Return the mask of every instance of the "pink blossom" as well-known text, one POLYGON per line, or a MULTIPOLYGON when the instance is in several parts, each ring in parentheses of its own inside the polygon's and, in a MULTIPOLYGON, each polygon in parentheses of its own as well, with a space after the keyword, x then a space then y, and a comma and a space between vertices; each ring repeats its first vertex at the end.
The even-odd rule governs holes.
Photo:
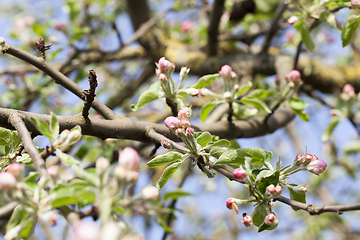
POLYGON ((272 184, 268 186, 267 185, 266 192, 267 192, 274 198, 280 196, 282 192, 282 188, 281 185, 277 185, 276 187, 272 184))
POLYGON ((166 74, 162 73, 161 74, 160 72, 159 76, 158 76, 160 81, 165 82, 169 79, 167 77, 166 74))
POLYGON ((237 168, 233 170, 233 177, 234 175, 235 180, 239 181, 243 181, 245 179, 247 175, 245 170, 241 167, 239 168, 237 168))
POLYGON ((194 129, 190 127, 189 126, 186 130, 186 133, 185 133, 187 137, 188 137, 194 134, 194 129))
POLYGON ((166 57, 163 57, 159 59, 158 63, 158 67, 163 73, 168 71, 169 70, 174 69, 175 67, 174 63, 172 63, 169 61, 164 58, 166 57))
POLYGON ((297 16, 293 16, 291 17, 287 20, 290 25, 294 25, 299 19, 297 16))
POLYGON ((140 157, 136 150, 130 147, 126 147, 128 148, 123 149, 120 154, 119 157, 119 165, 123 166, 125 169, 130 170, 136 171, 138 168, 140 161, 140 157))
POLYGON ((59 215, 54 211, 49 211, 40 215, 42 219, 43 219, 49 224, 52 226, 56 226, 56 222, 59 218, 59 215))
POLYGON ((276 218, 274 214, 272 213, 271 213, 267 215, 264 220, 264 223, 270 226, 274 225, 276 218))
POLYGON ((360 6, 360 1, 358 0, 351 0, 350 7, 355 8, 359 8, 360 6))
POLYGON ((346 84, 343 88, 343 93, 347 94, 350 98, 355 96, 356 95, 353 87, 351 84, 346 84))
POLYGON ((186 134, 184 129, 180 128, 179 128, 175 130, 175 134, 179 137, 184 137, 186 134))
POLYGON ((247 227, 251 226, 253 223, 252 217, 250 216, 244 216, 242 221, 241 222, 247 227))
POLYGON ((165 126, 170 129, 173 130, 180 127, 180 120, 177 118, 173 116, 169 116, 171 117, 167 117, 164 121, 165 126))
POLYGON ((23 175, 23 165, 22 165, 18 163, 13 163, 9 165, 7 169, 7 172, 10 173, 18 180, 22 179, 23 175))
POLYGON ((317 159, 317 160, 310 162, 310 163, 307 168, 307 170, 314 174, 318 175, 325 171, 325 170, 327 166, 326 162, 322 160, 317 159))
POLYGON ((190 31, 194 28, 194 23, 190 20, 188 19, 181 23, 180 28, 180 32, 186 33, 190 31))
POLYGON ((232 72, 233 72, 231 67, 228 65, 224 65, 223 67, 222 65, 220 72, 219 72, 222 77, 225 78, 231 78, 232 76, 232 72))
POLYGON ((183 119, 181 119, 180 125, 182 126, 180 127, 187 128, 191 126, 189 125, 191 125, 189 120, 185 118, 183 119))
POLYGON ((15 187, 17 183, 17 181, 16 179, 11 173, 7 172, 0 172, 0 190, 9 190, 15 187))
POLYGON ((75 225, 73 229, 74 233, 73 240, 99 240, 100 238, 100 228, 96 225, 89 222, 81 221, 75 225))

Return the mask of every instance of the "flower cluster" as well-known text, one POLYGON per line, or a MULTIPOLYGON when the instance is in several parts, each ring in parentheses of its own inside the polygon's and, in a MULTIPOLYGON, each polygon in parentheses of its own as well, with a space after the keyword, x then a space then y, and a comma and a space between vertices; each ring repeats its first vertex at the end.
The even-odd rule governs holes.
POLYGON ((310 153, 303 153, 305 154, 297 155, 294 159, 290 169, 287 170, 288 175, 295 172, 302 170, 306 170, 317 175, 318 175, 324 172, 327 166, 326 162, 322 160, 321 160, 316 156, 310 153))
MULTIPOLYGON (((178 113, 178 117, 171 116, 166 118, 164 121, 165 126, 170 129, 173 133, 182 139, 185 144, 188 148, 190 150, 195 153, 197 152, 197 144, 194 138, 194 128, 191 127, 190 120, 190 113, 189 109, 181 109, 178 113)), ((162 142, 163 147, 168 149, 170 145, 166 143, 168 142, 162 142)))
POLYGON ((130 147, 126 147, 128 148, 123 149, 120 154, 119 157, 119 163, 114 169, 114 174, 118 181, 122 183, 129 183, 136 182, 138 178, 139 174, 138 169, 140 162, 140 157, 136 150, 130 147))
POLYGON ((173 93, 175 88, 174 83, 171 78, 171 76, 175 69, 175 64, 165 59, 165 57, 163 57, 159 59, 158 63, 156 63, 157 68, 156 70, 156 74, 158 77, 161 83, 162 88, 164 91, 166 96, 172 96, 173 93))
POLYGON ((301 76, 300 72, 296 70, 293 70, 286 75, 286 80, 289 81, 289 86, 292 87, 297 86, 302 84, 301 76))
POLYGON ((354 98, 356 95, 356 94, 352 85, 350 84, 346 84, 343 88, 342 92, 340 96, 344 101, 349 101, 349 100, 354 98))

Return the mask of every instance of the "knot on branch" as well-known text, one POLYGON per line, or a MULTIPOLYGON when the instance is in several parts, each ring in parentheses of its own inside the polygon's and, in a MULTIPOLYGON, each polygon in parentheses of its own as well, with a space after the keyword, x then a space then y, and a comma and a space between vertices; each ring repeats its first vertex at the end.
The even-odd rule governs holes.
POLYGON ((36 42, 36 46, 39 52, 39 57, 45 60, 45 51, 49 50, 51 48, 52 44, 46 45, 45 44, 43 37, 40 36, 38 40, 38 42, 36 42))

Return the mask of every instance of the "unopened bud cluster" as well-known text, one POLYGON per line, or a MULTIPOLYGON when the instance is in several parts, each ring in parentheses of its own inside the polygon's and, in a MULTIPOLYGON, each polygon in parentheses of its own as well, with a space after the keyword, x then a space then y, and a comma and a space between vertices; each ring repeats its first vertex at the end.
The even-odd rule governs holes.
MULTIPOLYGON (((191 126, 190 121, 190 113, 189 109, 181 109, 178 113, 178 117, 171 116, 166 118, 164 121, 165 126, 170 129, 173 133, 182 139, 185 144, 188 148, 190 150, 193 152, 197 152, 197 145, 194 138, 194 130, 191 126)), ((162 145, 166 148, 171 149, 171 144, 168 142, 162 142, 162 145)))
MULTIPOLYGON (((171 76, 175 69, 175 64, 165 59, 165 57, 163 57, 159 59, 158 63, 155 63, 157 67, 156 71, 156 75, 157 75, 161 83, 162 88, 164 91, 166 96, 172 96, 175 87, 173 81, 171 80, 171 76)), ((183 70, 183 75, 188 73, 188 71, 187 70, 183 70)))
POLYGON ((80 126, 77 126, 70 130, 66 129, 63 131, 61 133, 58 139, 53 142, 53 146, 56 148, 62 148, 60 149, 71 147, 69 146, 73 145, 78 142, 81 138, 81 130, 80 126))
POLYGON ((343 88, 342 92, 340 96, 344 101, 348 101, 352 99, 356 96, 356 94, 352 85, 350 84, 346 84, 343 88))
POLYGON ((295 158, 290 168, 285 171, 284 174, 290 175, 291 174, 301 170, 306 170, 317 175, 318 175, 324 172, 327 166, 326 162, 322 160, 321 160, 316 156, 310 153, 303 153, 305 154, 297 155, 295 158))
POLYGON ((293 70, 286 75, 286 80, 290 83, 288 83, 290 87, 293 87, 298 86, 302 84, 301 75, 299 71, 297 70, 293 70))
POLYGON ((126 184, 136 182, 138 178, 139 174, 138 169, 140 162, 140 157, 136 150, 130 147, 126 147, 128 148, 123 149, 120 154, 119 157, 119 161, 117 166, 115 166, 114 170, 114 174, 118 182, 126 184))

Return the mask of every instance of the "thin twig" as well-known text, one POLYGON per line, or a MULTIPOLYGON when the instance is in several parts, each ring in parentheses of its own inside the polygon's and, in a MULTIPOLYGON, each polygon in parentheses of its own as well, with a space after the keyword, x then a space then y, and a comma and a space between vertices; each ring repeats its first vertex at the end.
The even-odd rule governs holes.
POLYGON ((14 127, 18 132, 23 144, 24 144, 25 149, 32 159, 33 162, 36 170, 41 178, 49 179, 48 184, 47 182, 47 187, 52 188, 54 185, 53 181, 52 181, 50 176, 47 171, 45 166, 45 162, 42 158, 32 139, 30 134, 24 122, 18 113, 14 113, 9 117, 9 121, 14 127))
POLYGON ((86 119, 88 119, 89 111, 93 101, 94 100, 96 95, 95 92, 96 88, 98 85, 96 73, 94 70, 89 70, 89 86, 90 84, 89 90, 85 90, 84 92, 85 96, 84 105, 82 111, 82 116, 86 119))
MULTIPOLYGON (((6 43, 6 49, 2 49, 4 53, 7 53, 31 64, 42 71, 53 79, 57 83, 61 85, 70 91, 83 100, 85 99, 83 89, 56 69, 41 59, 27 52, 8 43, 6 43)), ((109 119, 115 119, 119 117, 113 111, 96 99, 93 100, 92 105, 96 111, 100 113, 104 118, 109 119)))
POLYGON ((46 45, 45 44, 44 39, 40 36, 38 40, 38 42, 36 42, 36 46, 39 52, 39 57, 44 60, 45 60, 46 56, 45 55, 45 51, 49 50, 51 48, 52 44, 46 45))

